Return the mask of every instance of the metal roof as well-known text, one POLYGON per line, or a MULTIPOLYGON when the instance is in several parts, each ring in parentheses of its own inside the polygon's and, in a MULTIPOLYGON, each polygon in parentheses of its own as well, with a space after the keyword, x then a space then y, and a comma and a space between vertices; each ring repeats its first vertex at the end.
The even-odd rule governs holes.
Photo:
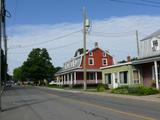
POLYGON ((160 61, 160 56, 158 55, 159 56, 150 57, 136 60, 132 62, 134 65, 143 64, 143 63, 147 63, 155 61, 160 61))
POLYGON ((158 37, 160 34, 160 29, 155 32, 149 35, 141 40, 142 41, 155 37, 158 37))

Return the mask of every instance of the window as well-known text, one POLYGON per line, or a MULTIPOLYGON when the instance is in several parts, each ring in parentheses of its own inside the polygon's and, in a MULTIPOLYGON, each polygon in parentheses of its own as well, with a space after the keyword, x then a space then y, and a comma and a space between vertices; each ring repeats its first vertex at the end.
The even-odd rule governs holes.
POLYGON ((106 53, 104 51, 103 53, 103 57, 106 57, 106 53))
POLYGON ((107 73, 109 74, 105 74, 105 83, 107 84, 111 84, 111 78, 112 80, 111 75, 111 73, 107 73))
POLYGON ((88 61, 89 65, 94 65, 94 59, 93 58, 89 58, 88 61))
POLYGON ((93 56, 93 52, 89 52, 89 56, 93 56))
POLYGON ((127 84, 128 82, 128 72, 126 71, 122 72, 120 72, 120 83, 123 84, 127 84))
POLYGON ((138 70, 134 70, 133 73, 134 83, 137 84, 139 83, 139 77, 138 70))
POLYGON ((153 51, 155 51, 159 50, 159 45, 158 40, 154 39, 151 41, 151 46, 153 51))
POLYGON ((87 75, 87 79, 90 80, 95 80, 95 73, 93 72, 88 72, 87 75))
POLYGON ((102 65, 104 66, 108 65, 107 60, 106 58, 102 58, 102 65))

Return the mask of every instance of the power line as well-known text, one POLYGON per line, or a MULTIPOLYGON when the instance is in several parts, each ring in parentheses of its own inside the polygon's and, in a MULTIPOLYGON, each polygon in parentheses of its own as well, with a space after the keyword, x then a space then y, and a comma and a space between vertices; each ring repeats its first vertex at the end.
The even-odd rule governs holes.
POLYGON ((160 4, 160 2, 158 1, 146 0, 139 0, 142 1, 146 3, 156 4, 160 4))
MULTIPOLYGON (((12 13, 13 13, 15 14, 11 16, 13 16, 12 19, 13 17, 12 24, 15 24, 17 19, 17 17, 18 13, 17 15, 18 9, 18 0, 15 0, 15 7, 12 8, 14 9, 12 13)), ((12 27, 10 34, 13 35, 14 31, 14 29, 12 27)))
POLYGON ((72 45, 74 45, 81 42, 82 41, 76 41, 78 42, 74 42, 66 45, 58 46, 60 47, 50 48, 48 49, 49 51, 59 49, 71 46, 72 45))
MULTIPOLYGON (((74 45, 81 42, 82 41, 76 41, 78 42, 73 42, 69 44, 56 47, 52 48, 49 48, 47 49, 48 51, 55 50, 63 48, 68 47, 72 45, 74 45)), ((28 52, 16 52, 14 53, 7 53, 10 54, 28 54, 28 52)))
POLYGON ((119 32, 113 32, 115 33, 111 32, 113 33, 100 32, 96 31, 91 31, 94 33, 100 33, 110 35, 115 35, 126 34, 136 32, 132 30, 132 31, 119 32))
POLYGON ((127 1, 121 0, 109 0, 107 1, 114 2, 122 4, 127 4, 141 6, 145 6, 149 7, 160 8, 160 6, 158 5, 151 4, 140 2, 127 1))
MULTIPOLYGON (((90 33, 89 36, 94 36, 107 37, 125 37, 132 36, 128 34, 120 35, 113 35, 101 34, 94 33, 90 33)), ((134 35, 133 33, 132 35, 134 35)))
MULTIPOLYGON (((44 41, 37 43, 26 45, 19 47, 22 48, 26 48, 34 46, 43 44, 47 44, 47 43, 55 41, 60 39, 65 38, 69 36, 77 33, 83 31, 81 30, 77 30, 79 31, 74 31, 74 32, 63 35, 50 40, 44 41)), ((18 49, 16 48, 9 48, 12 49, 18 49)))

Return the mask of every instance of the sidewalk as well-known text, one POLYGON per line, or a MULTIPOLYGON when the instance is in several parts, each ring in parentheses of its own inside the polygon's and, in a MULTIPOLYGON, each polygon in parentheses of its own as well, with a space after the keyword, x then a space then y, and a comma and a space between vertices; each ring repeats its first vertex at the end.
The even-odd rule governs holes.
POLYGON ((131 99, 143 101, 148 102, 159 102, 160 104, 160 94, 151 95, 143 96, 137 96, 129 95, 115 94, 104 92, 90 92, 81 90, 67 89, 50 88, 46 87, 38 87, 41 88, 52 90, 55 90, 65 92, 78 93, 85 94, 94 95, 108 97, 113 97, 117 98, 116 97, 124 99, 131 99))

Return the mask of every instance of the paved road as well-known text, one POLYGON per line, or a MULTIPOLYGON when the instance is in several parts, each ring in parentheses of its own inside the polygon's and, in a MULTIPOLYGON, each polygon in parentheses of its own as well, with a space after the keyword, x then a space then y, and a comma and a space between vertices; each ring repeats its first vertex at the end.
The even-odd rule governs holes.
POLYGON ((7 90, 3 95, 3 109, 4 111, 0 113, 0 120, 160 120, 160 105, 159 103, 138 101, 119 98, 90 95, 79 93, 71 93, 60 91, 44 89, 32 87, 15 87, 7 90))

